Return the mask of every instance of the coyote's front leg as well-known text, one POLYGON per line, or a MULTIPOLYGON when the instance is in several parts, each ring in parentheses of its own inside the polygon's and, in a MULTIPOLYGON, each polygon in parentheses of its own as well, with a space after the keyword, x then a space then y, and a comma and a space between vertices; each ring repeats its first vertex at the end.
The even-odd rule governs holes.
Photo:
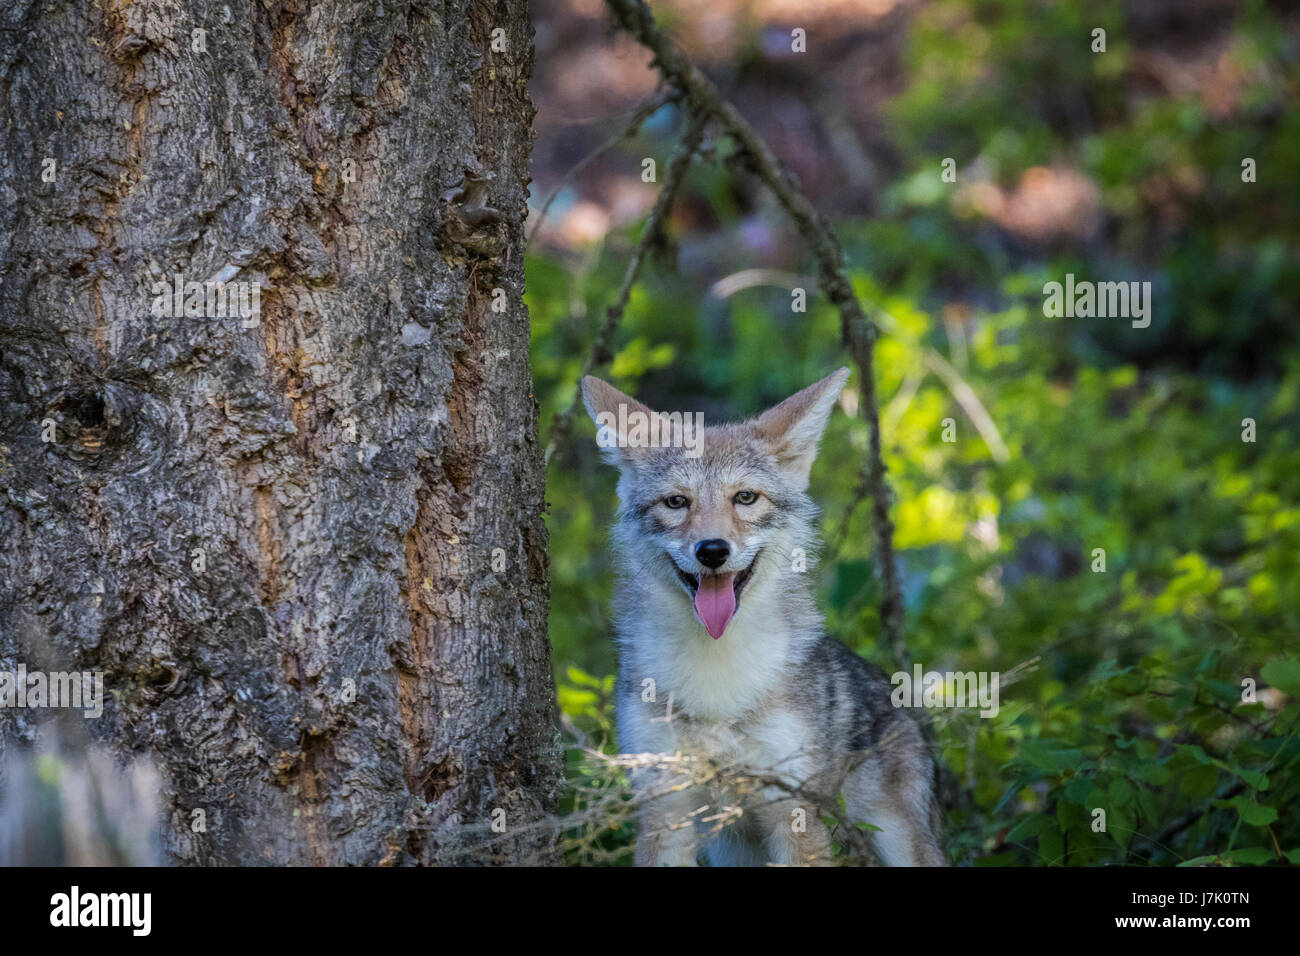
POLYGON ((700 849, 700 841, 696 823, 697 810, 704 804, 703 792, 691 785, 673 790, 674 783, 683 784, 686 778, 661 772, 637 774, 633 780, 644 801, 638 811, 639 831, 635 847, 634 861, 636 866, 695 866, 700 849))
POLYGON ((804 804, 794 799, 778 799, 765 803, 757 809, 756 814, 765 837, 765 842, 771 862, 778 865, 797 866, 834 866, 829 833, 815 806, 804 804))

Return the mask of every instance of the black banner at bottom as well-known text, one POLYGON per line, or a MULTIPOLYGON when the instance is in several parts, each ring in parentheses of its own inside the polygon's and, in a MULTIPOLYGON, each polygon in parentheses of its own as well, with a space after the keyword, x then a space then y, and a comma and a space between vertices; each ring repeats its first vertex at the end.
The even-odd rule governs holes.
POLYGON ((877 930, 897 929, 918 945, 932 932, 943 935, 965 926, 976 940, 1048 926, 1063 941, 1154 937, 1175 948, 1197 939, 1228 944, 1260 932, 1294 937, 1300 880, 1294 867, 1263 868, 1105 869, 792 870, 474 869, 377 870, 343 869, 3 869, 6 943, 48 935, 127 944, 202 940, 214 944, 265 943, 275 937, 301 944, 376 941, 376 932, 429 935, 429 944, 468 942, 463 934, 487 933, 495 944, 514 933, 529 944, 586 936, 592 926, 646 928, 663 941, 700 922, 740 938, 781 928, 822 935, 860 932, 865 921, 877 930))

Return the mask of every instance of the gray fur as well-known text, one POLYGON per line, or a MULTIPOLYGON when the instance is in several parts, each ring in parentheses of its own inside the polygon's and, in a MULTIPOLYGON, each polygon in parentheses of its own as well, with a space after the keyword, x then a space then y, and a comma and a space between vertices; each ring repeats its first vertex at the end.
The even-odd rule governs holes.
MULTIPOLYGON (((714 865, 829 864, 831 843, 820 817, 844 797, 848 825, 861 821, 881 828, 870 837, 875 854, 887 865, 947 865, 939 840, 934 765, 921 727, 890 703, 891 686, 884 674, 824 633, 809 574, 797 570, 799 548, 812 571, 817 509, 805 489, 817 442, 847 373, 843 369, 751 422, 705 429, 702 455, 692 459, 680 448, 614 449, 609 455, 620 469, 620 512, 612 535, 619 572, 612 615, 620 650, 618 725, 623 753, 665 755, 664 765, 636 771, 635 784, 646 793, 636 857, 639 865, 693 865, 702 849, 714 865), (679 577, 707 571, 693 557, 694 542, 712 537, 728 540, 733 552, 722 572, 751 571, 734 616, 719 639, 712 639, 695 616, 692 589, 679 577), (687 775, 673 754, 705 760, 723 772, 687 775), (761 493, 754 506, 740 507, 733 496, 739 488, 761 493), (691 502, 687 508, 670 509, 663 500, 678 493, 691 502)), ((582 383, 592 417, 623 402, 642 405, 590 377, 582 383)))

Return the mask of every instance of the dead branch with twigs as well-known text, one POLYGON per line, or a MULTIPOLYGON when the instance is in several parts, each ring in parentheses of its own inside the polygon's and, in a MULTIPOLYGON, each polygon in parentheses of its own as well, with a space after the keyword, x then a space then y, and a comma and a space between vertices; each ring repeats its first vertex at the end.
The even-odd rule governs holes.
MULTIPOLYGON (((601 845, 605 837, 635 823, 639 828, 638 839, 691 826, 697 829, 701 846, 743 820, 754 806, 769 799, 774 791, 806 811, 813 826, 825 823, 840 853, 830 860, 808 860, 809 864, 868 865, 876 862, 866 833, 843 811, 836 794, 825 793, 805 781, 795 779, 782 766, 754 767, 735 761, 723 761, 700 753, 611 753, 579 741, 584 773, 573 789, 573 810, 548 820, 533 821, 521 829, 505 821, 499 829, 490 822, 464 825, 460 834, 460 853, 466 863, 490 857, 495 843, 518 839, 524 829, 548 848, 556 849, 572 862, 587 865, 618 862, 632 852, 631 842, 620 839, 613 848, 601 845), (640 811, 662 798, 687 789, 702 794, 702 802, 687 814, 652 824, 640 811)), ((844 764, 846 774, 874 751, 863 751, 844 764)))
MULTIPOLYGON (((834 858, 808 862, 871 866, 877 862, 868 834, 859 825, 872 823, 849 818, 837 792, 794 777, 789 769, 809 752, 800 749, 776 765, 760 767, 697 753, 611 753, 606 739, 594 740, 566 715, 562 718, 566 748, 581 755, 580 772, 571 786, 572 809, 522 826, 508 820, 463 824, 458 851, 467 864, 491 858, 493 846, 527 835, 542 849, 535 863, 543 863, 543 853, 557 852, 573 864, 592 865, 619 863, 633 852, 632 842, 620 831, 637 826, 639 839, 688 826, 697 828, 701 846, 741 822, 755 806, 770 799, 774 791, 805 810, 815 826, 818 819, 828 826, 834 858), (666 796, 689 788, 701 794, 702 800, 690 813, 654 824, 640 811, 666 796)), ((944 710, 930 718, 931 730, 959 733, 966 718, 961 710, 944 710)), ((1030 657, 1001 675, 1000 686, 1009 688, 1037 669, 1040 657, 1030 657)), ((871 748, 856 753, 840 767, 845 777, 878 751, 887 749, 893 738, 886 734, 871 748)))
POLYGON ((869 430, 869 443, 866 476, 872 495, 877 557, 875 564, 881 583, 881 621, 886 641, 899 661, 907 659, 903 634, 903 607, 893 544, 892 497, 883 460, 873 365, 874 345, 879 333, 875 324, 865 315, 845 271, 843 250, 823 216, 805 196, 794 175, 775 154, 759 134, 698 67, 657 26, 645 0, 605 0, 620 25, 654 54, 653 64, 667 81, 682 93, 689 111, 714 118, 746 154, 755 173, 769 188, 795 224, 816 259, 822 289, 841 314, 842 341, 859 373, 860 413, 869 430))

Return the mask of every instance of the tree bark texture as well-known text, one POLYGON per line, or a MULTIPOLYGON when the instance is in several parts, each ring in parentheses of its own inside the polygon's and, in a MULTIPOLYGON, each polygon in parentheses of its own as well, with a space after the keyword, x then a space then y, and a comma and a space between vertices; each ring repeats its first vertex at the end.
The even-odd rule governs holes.
MULTIPOLYGON (((89 737, 123 755, 148 755, 164 776, 164 843, 170 862, 198 864, 346 864, 545 861, 544 820, 554 804, 561 772, 546 626, 548 579, 544 481, 528 357, 522 244, 532 127, 532 30, 523 0, 14 0, 0 12, 0 424, 0 667, 102 670, 110 696, 102 719, 85 721, 89 737), (175 315, 156 298, 179 279, 256 287, 260 315, 175 315)), ((42 714, 0 709, 0 747, 36 739, 42 714)))

